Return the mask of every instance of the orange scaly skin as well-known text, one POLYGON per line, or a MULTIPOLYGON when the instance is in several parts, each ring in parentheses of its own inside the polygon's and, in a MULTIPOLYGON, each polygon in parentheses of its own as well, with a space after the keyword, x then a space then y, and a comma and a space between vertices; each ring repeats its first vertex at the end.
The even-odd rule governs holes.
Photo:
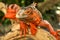
POLYGON ((37 29, 35 25, 32 23, 30 23, 30 26, 31 34, 34 35, 37 33, 37 29))
POLYGON ((16 11, 11 9, 7 9, 7 13, 6 13, 5 17, 11 19, 15 19, 16 17, 15 18, 16 12, 16 11))
MULTIPOLYGON (((27 31, 28 33, 27 26, 23 21, 20 21, 20 31, 24 33, 24 36, 26 36, 27 31)), ((21 36, 23 35, 21 34, 20 32, 21 36)))
MULTIPOLYGON (((10 8, 7 9, 7 12, 3 18, 4 20, 5 18, 12 19, 18 21, 18 19, 16 18, 16 13, 17 12, 16 9, 11 8, 13 5, 12 6, 10 5, 9 7, 10 7, 10 8), (11 6, 11 7, 10 6, 11 6)), ((20 21, 20 31, 22 31, 23 32, 24 31, 24 37, 26 35, 26 32, 27 32, 27 25, 23 21, 20 21)), ((16 6, 16 7, 18 7, 16 6)), ((22 35, 22 34, 21 35, 22 35)))
MULTIPOLYGON (((28 25, 30 25, 31 34, 34 35, 36 34, 37 30, 36 26, 37 27, 38 26, 42 26, 48 29, 52 35, 53 35, 58 39, 56 40, 60 40, 59 39, 57 32, 55 31, 54 30, 49 22, 45 20, 42 20, 38 14, 34 9, 32 12, 32 16, 31 14, 25 14, 28 15, 28 18, 32 18, 34 19, 32 21, 28 21, 30 20, 26 18, 28 20, 26 24, 25 22, 20 20, 20 31, 23 32, 24 32, 24 37, 28 31, 28 25), (28 24, 27 25, 27 23, 28 23, 28 24)), ((14 19, 12 20, 18 19, 14 16, 16 16, 16 12, 18 11, 11 9, 8 8, 7 11, 7 15, 6 13, 5 18, 14 19)), ((25 11, 28 13, 27 11, 29 10, 27 10, 25 11)), ((31 11, 29 11, 29 12, 30 12, 31 11)), ((21 35, 22 35, 22 34, 21 33, 21 35)))
MULTIPOLYGON (((41 26, 42 27, 42 26, 48 29, 52 35, 56 37, 56 40, 59 40, 60 39, 56 31, 54 31, 53 27, 51 25, 47 20, 43 20, 43 19, 41 19, 40 15, 38 13, 36 10, 33 10, 31 11, 30 9, 28 9, 25 11, 25 15, 28 15, 28 17, 27 18, 25 18, 26 20, 25 21, 27 21, 29 24, 30 26, 31 33, 32 35, 35 35, 37 31, 37 29, 36 26, 41 26), (29 18, 32 18, 33 20, 29 21, 29 18), (30 14, 30 13, 32 13, 30 14), (27 20, 28 20, 28 21, 27 20)), ((28 24, 27 25, 28 25, 28 24)))

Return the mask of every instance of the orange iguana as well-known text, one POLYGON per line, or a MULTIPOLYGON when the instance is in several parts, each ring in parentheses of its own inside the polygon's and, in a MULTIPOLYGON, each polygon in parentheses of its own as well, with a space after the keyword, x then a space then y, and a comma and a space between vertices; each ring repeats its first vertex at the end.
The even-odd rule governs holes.
POLYGON ((24 7, 19 7, 19 6, 15 4, 13 5, 14 4, 10 5, 7 9, 7 14, 3 17, 11 19, 18 21, 16 20, 19 20, 20 26, 20 32, 21 36, 22 34, 26 35, 27 32, 28 34, 28 30, 30 27, 31 34, 34 35, 35 35, 37 31, 37 27, 39 26, 44 27, 48 29, 52 35, 53 35, 58 39, 56 40, 60 39, 58 37, 58 33, 55 31, 54 30, 50 23, 46 20, 43 20, 42 17, 41 13, 35 8, 36 4, 33 4, 29 6, 22 8, 24 7), (13 8, 12 9, 12 7, 13 7, 13 8), (19 11, 18 12, 18 10, 19 10, 19 11))

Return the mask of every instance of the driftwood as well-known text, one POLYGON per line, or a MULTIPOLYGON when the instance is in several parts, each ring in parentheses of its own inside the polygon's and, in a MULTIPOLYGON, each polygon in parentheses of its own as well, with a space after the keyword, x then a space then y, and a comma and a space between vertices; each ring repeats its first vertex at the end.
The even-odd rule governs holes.
POLYGON ((7 6, 2 2, 0 2, 0 11, 2 11, 5 15, 6 13, 7 6))
POLYGON ((53 36, 48 32, 45 30, 41 28, 38 28, 38 30, 35 36, 31 35, 32 34, 27 34, 24 38, 23 34, 21 38, 20 35, 19 24, 15 23, 15 25, 13 24, 15 26, 12 26, 11 30, 12 31, 6 34, 5 35, 5 36, 0 37, 0 40, 56 40, 54 36, 53 36), (16 30, 16 28, 17 28, 17 29, 16 30), (15 29, 15 30, 14 31, 14 29, 15 29))
POLYGON ((20 31, 10 32, 9 33, 5 35, 4 40, 31 40, 29 39, 34 40, 56 40, 50 33, 40 28, 39 30, 38 28, 38 31, 36 35, 34 36, 30 35, 26 35, 26 37, 22 36, 23 37, 20 37, 19 32, 20 31))

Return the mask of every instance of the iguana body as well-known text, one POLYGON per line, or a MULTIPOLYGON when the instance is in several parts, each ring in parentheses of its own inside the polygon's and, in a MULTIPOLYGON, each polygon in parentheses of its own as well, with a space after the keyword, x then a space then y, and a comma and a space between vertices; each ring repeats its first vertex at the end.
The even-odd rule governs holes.
POLYGON ((58 35, 56 31, 55 32, 51 25, 47 20, 43 20, 42 17, 41 13, 35 8, 35 5, 26 7, 24 8, 21 7, 19 12, 18 10, 18 14, 16 10, 18 9, 18 6, 16 6, 12 8, 11 9, 11 4, 7 10, 7 14, 4 16, 7 18, 12 19, 17 21, 18 20, 20 24, 20 32, 21 36, 22 34, 26 35, 28 32, 28 28, 30 28, 31 34, 34 35, 36 34, 37 30, 37 26, 41 26, 42 28, 42 26, 48 29, 52 35, 54 35, 57 39, 58 40, 58 35), (22 10, 22 11, 21 12, 21 10, 22 10))

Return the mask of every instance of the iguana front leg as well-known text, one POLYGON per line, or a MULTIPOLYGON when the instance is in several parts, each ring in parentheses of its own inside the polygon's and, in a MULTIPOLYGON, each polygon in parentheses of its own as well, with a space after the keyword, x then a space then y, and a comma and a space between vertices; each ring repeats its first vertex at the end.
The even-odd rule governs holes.
POLYGON ((31 34, 34 35, 38 32, 37 31, 36 25, 32 24, 34 23, 29 23, 30 27, 31 34))
POLYGON ((22 21, 20 21, 20 36, 22 36, 22 33, 25 37, 27 32, 28 34, 28 28, 26 24, 22 21))

